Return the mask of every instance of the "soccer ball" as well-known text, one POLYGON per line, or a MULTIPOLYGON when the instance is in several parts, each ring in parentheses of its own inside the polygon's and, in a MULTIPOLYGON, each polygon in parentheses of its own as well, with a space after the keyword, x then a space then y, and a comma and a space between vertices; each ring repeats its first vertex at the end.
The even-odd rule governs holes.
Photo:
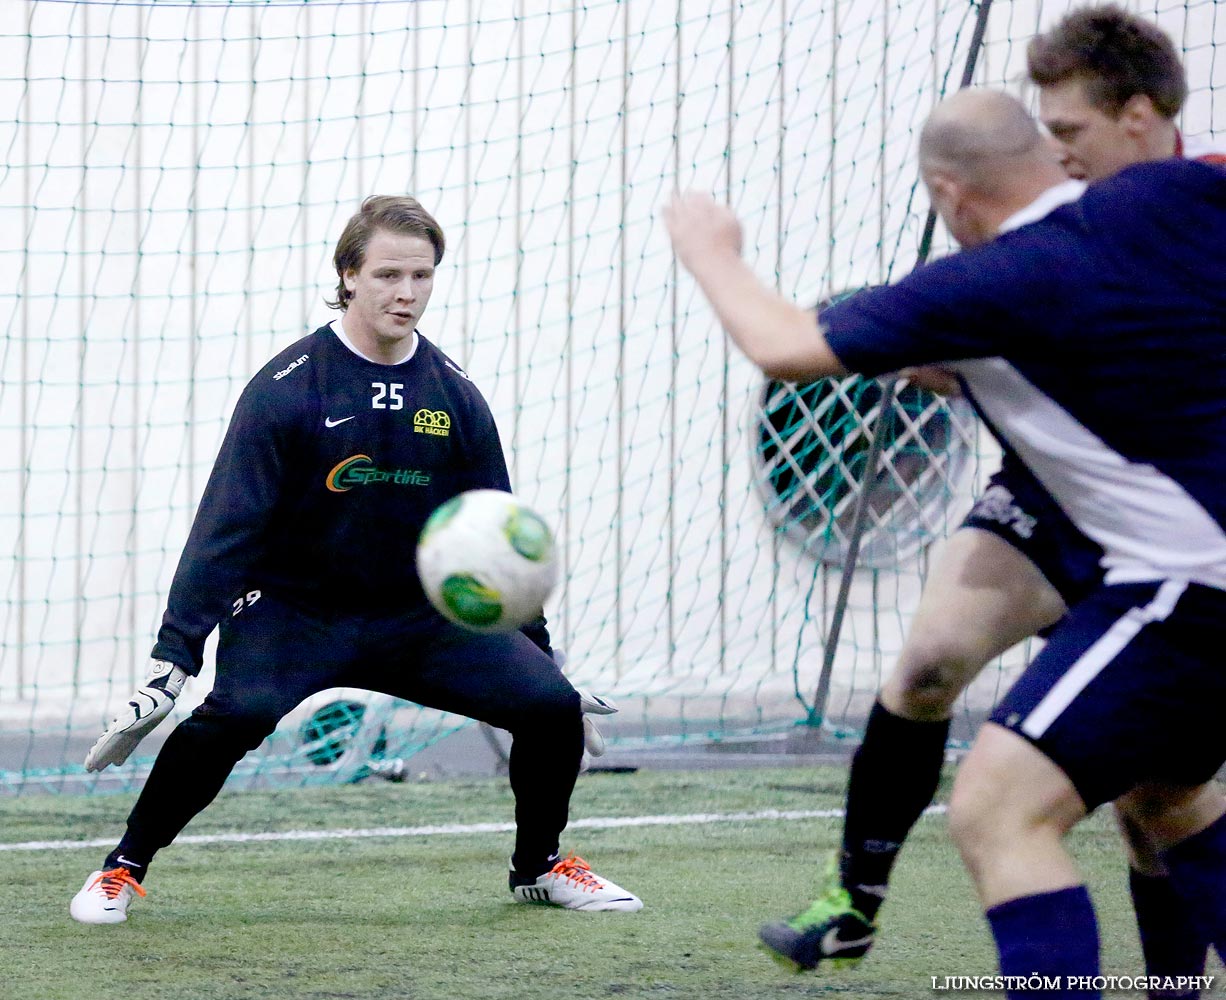
POLYGON ((480 633, 512 632, 541 614, 543 604, 557 581, 557 566, 553 536, 544 520, 512 495, 498 490, 482 489, 465 492, 443 503, 427 519, 418 542, 416 560, 418 573, 428 599, 441 614, 458 625, 480 633))

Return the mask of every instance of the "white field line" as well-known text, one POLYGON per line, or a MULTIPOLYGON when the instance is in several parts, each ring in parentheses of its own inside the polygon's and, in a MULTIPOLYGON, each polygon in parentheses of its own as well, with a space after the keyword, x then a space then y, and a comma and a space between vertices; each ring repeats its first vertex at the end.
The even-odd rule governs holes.
MULTIPOLYGON (((515 828, 514 823, 476 823, 402 827, 274 831, 251 833, 236 832, 180 836, 175 840, 175 844, 206 844, 264 842, 345 840, 376 838, 451 836, 512 832, 515 828)), ((606 829, 655 826, 674 826, 843 818, 844 809, 815 810, 764 810, 730 813, 708 813, 623 817, 597 817, 570 821, 566 829, 606 829)), ((61 851, 115 846, 116 838, 0 843, 0 852, 27 851, 61 851)), ((945 805, 933 805, 926 810, 927 815, 946 812, 945 805)))

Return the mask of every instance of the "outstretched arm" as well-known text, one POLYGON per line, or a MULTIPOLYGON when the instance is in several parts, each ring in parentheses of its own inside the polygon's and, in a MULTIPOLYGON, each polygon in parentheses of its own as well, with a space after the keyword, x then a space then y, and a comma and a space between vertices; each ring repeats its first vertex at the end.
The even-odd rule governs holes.
POLYGON ((282 426, 293 419, 290 408, 273 406, 258 390, 265 379, 251 382, 240 398, 212 470, 172 582, 163 619, 152 654, 154 659, 172 662, 195 676, 201 669, 205 639, 228 613, 259 553, 283 487, 287 455, 282 426))
POLYGON ((741 228, 731 211, 704 194, 689 193, 676 197, 663 213, 677 259, 691 272, 731 339, 769 378, 806 383, 821 377, 848 373, 828 345, 814 313, 785 300, 759 280, 741 258, 741 228))

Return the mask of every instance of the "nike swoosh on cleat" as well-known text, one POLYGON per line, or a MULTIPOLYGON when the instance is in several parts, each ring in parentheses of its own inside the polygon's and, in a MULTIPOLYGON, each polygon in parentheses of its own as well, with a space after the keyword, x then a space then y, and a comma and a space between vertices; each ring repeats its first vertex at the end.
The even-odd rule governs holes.
POLYGON ((821 941, 821 951, 824 956, 836 956, 841 952, 862 946, 867 947, 873 943, 873 935, 853 940, 845 940, 840 938, 838 934, 838 928, 831 928, 823 937, 821 941))
POLYGON ((351 416, 339 419, 325 418, 325 426, 328 428, 333 428, 350 420, 354 419, 356 415, 351 416))

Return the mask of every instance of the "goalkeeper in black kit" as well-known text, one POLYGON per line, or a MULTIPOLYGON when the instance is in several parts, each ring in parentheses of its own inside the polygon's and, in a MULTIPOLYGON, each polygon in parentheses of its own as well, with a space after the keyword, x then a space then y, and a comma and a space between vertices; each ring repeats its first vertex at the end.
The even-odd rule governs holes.
POLYGON ((274 731, 280 719, 309 696, 332 687, 359 687, 480 720, 511 732, 509 779, 515 798, 516 834, 509 881, 515 900, 582 910, 639 910, 639 898, 594 873, 580 857, 559 855, 559 842, 585 745, 584 709, 600 711, 600 701, 581 698, 554 661, 543 616, 516 633, 474 634, 444 620, 426 600, 414 568, 415 545, 426 517, 442 502, 470 488, 511 489, 498 433, 488 406, 465 372, 417 331, 445 245, 440 226, 413 197, 374 196, 347 223, 335 250, 337 318, 280 353, 251 380, 238 402, 176 571, 152 657, 152 675, 87 754, 90 771, 124 763, 136 744, 170 711, 187 678, 200 672, 205 638, 218 626, 215 687, 164 743, 117 846, 71 901, 71 917, 83 923, 122 923, 153 859, 217 795, 236 763, 274 731))

